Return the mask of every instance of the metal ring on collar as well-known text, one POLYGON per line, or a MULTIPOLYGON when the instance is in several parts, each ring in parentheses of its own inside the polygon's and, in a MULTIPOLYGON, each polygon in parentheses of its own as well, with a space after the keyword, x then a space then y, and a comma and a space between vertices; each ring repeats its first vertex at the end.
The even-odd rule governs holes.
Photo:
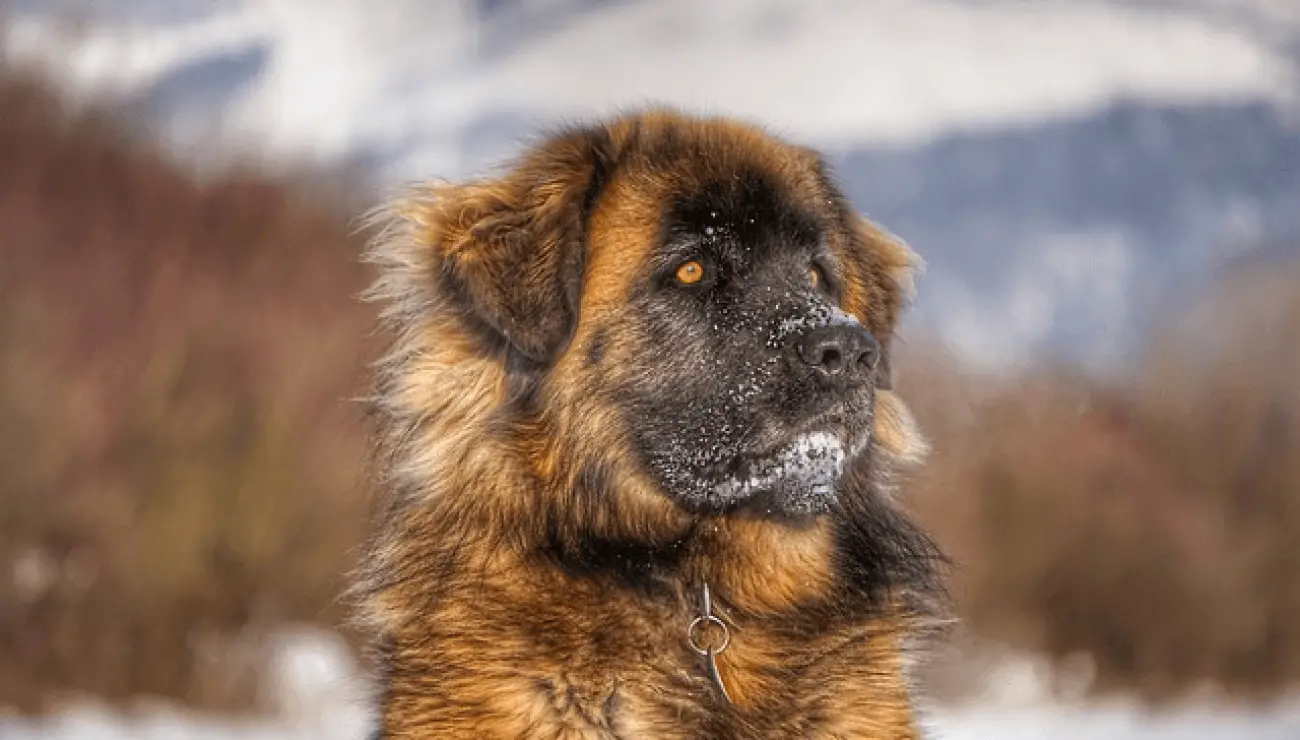
POLYGON ((722 643, 718 648, 711 650, 714 655, 720 654, 728 648, 731 640, 730 632, 725 622, 716 616, 710 614, 697 617, 691 622, 688 628, 688 643, 691 649, 698 654, 703 656, 710 654, 710 649, 701 648, 697 639, 700 629, 706 624, 713 624, 722 630, 722 643))

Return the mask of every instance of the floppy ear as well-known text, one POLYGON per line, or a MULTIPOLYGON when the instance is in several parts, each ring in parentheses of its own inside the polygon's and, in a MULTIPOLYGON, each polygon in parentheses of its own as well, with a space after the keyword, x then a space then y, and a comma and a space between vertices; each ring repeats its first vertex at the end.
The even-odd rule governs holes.
POLYGON ((868 278, 879 283, 879 291, 874 297, 877 305, 872 308, 880 313, 884 323, 891 331, 897 324, 903 307, 914 297, 916 276, 924 269, 924 262, 902 239, 890 233, 873 222, 853 212, 851 218, 853 237, 858 243, 868 278))
POLYGON ((892 338, 904 307, 915 294, 915 276, 923 269, 923 261, 905 242, 849 209, 845 206, 859 279, 864 283, 866 311, 869 328, 881 344, 883 350, 877 374, 877 387, 887 390, 892 389, 892 338))
POLYGON ((855 210, 832 174, 829 166, 816 150, 802 148, 801 152, 811 167, 822 189, 828 194, 840 224, 847 232, 854 279, 865 292, 864 302, 868 328, 881 344, 882 353, 877 372, 877 388, 892 390, 892 337, 903 307, 914 296, 916 275, 923 269, 924 262, 905 242, 864 217, 855 210))
POLYGON ((864 252, 868 275, 881 283, 875 293, 881 322, 886 331, 880 332, 883 354, 878 368, 876 406, 873 434, 877 444, 897 461, 907 463, 919 462, 929 452, 929 447, 908 407, 893 389, 892 366, 892 338, 903 307, 915 294, 915 276, 923 269, 923 261, 904 241, 857 214, 852 214, 854 237, 864 252))
POLYGON ((875 413, 872 435, 878 447, 889 454, 892 459, 898 463, 913 464, 921 462, 928 454, 930 450, 929 444, 916 422, 912 413, 895 391, 882 389, 877 391, 875 402, 875 413))
POLYGON ((558 135, 521 159, 500 178, 434 188, 434 200, 422 219, 445 286, 475 316, 525 356, 545 364, 565 346, 576 323, 585 250, 587 216, 605 180, 611 160, 610 139, 604 129, 581 129, 558 135))

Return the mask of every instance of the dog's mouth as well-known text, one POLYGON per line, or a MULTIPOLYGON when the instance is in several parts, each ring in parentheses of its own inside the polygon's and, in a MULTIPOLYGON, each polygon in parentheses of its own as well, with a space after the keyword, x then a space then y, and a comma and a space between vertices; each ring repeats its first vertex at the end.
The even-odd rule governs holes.
POLYGON ((731 505, 750 504, 788 514, 810 514, 825 511, 834 499, 836 486, 850 461, 863 452, 870 436, 857 425, 846 424, 843 420, 832 417, 801 425, 799 429, 782 435, 780 441, 762 446, 758 451, 745 453, 716 467, 712 476, 712 494, 717 501, 731 505))

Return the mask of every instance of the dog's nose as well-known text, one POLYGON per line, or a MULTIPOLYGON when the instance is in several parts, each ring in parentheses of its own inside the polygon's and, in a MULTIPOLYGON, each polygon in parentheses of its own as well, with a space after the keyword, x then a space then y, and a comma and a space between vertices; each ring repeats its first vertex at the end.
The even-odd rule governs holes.
POLYGON ((838 324, 814 329, 805 333, 794 342, 795 351, 799 359, 816 373, 828 378, 846 380, 870 377, 879 363, 881 352, 880 344, 864 327, 854 324, 838 324))

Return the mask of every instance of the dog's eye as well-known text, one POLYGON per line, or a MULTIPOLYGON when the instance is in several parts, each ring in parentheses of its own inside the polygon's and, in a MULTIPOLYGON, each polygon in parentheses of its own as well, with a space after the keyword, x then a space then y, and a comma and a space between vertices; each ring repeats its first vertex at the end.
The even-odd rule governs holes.
POLYGON ((697 283, 703 279, 705 275, 705 267, 698 261, 692 260, 686 262, 679 266, 675 274, 677 281, 684 285, 692 285, 697 283))
POLYGON ((809 278, 812 286, 819 290, 825 290, 827 287, 826 279, 821 267, 814 265, 809 268, 809 278))

